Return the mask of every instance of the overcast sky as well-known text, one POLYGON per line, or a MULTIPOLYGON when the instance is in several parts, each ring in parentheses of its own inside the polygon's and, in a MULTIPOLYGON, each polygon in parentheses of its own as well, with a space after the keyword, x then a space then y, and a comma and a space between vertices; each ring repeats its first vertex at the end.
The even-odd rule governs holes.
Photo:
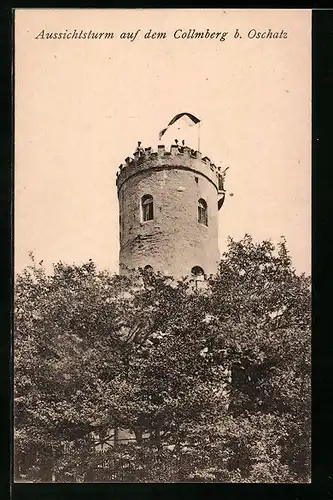
MULTIPOLYGON (((154 148, 159 144, 158 133, 176 113, 187 111, 202 119, 200 134, 200 150, 218 165, 229 166, 226 179, 227 197, 219 216, 219 242, 221 252, 225 250, 228 235, 238 239, 249 233, 257 240, 271 238, 273 242, 285 235, 296 269, 310 273, 311 264, 311 12, 287 10, 256 11, 138 10, 134 11, 90 10, 21 10, 16 12, 15 70, 15 264, 17 272, 29 263, 29 249, 50 269, 53 262, 81 263, 91 258, 102 268, 118 272, 118 206, 115 179, 119 164, 134 151, 137 141, 154 148), (44 29, 46 33, 79 30, 114 31, 116 38, 109 40, 43 40, 34 38, 44 29), (215 39, 193 40, 173 38, 175 29, 205 31, 208 27, 211 32, 229 31, 224 42, 215 39), (287 39, 248 39, 247 34, 250 29, 265 31, 269 28, 279 32, 283 29, 288 33, 287 39), (167 39, 147 40, 141 35, 150 29, 167 32, 167 39), (134 42, 117 38, 122 31, 132 32, 142 30, 134 42), (242 34, 242 39, 233 39, 236 27, 242 34)), ((171 130, 162 141, 168 146, 175 132, 171 130)), ((197 131, 192 128, 193 148, 197 147, 197 131)))

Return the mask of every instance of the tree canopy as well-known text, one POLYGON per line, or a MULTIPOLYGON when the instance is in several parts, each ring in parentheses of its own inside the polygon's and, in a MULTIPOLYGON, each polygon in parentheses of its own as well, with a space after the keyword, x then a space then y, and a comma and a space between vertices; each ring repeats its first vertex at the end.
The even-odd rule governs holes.
POLYGON ((188 278, 176 282, 169 277, 140 270, 129 277, 98 270, 92 261, 79 265, 55 264, 51 274, 34 261, 17 277, 15 282, 14 357, 15 466, 16 480, 45 481, 102 481, 175 482, 179 481, 228 482, 308 482, 310 471, 311 283, 309 277, 297 274, 291 262, 284 239, 276 247, 269 241, 256 243, 247 234, 242 241, 230 240, 216 275, 209 278, 204 289, 197 290, 188 278), (115 438, 118 429, 125 429, 133 438, 123 443, 115 438))

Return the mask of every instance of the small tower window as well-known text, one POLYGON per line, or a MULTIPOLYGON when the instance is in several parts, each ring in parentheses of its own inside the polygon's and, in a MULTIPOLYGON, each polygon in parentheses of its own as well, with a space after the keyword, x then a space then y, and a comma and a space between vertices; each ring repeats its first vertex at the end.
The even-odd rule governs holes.
POLYGON ((191 270, 192 279, 194 280, 196 289, 201 288, 203 284, 199 284, 199 282, 203 282, 205 281, 205 277, 204 270, 199 266, 194 266, 191 270))
POLYGON ((150 195, 144 195, 141 200, 142 216, 142 220, 145 222, 151 220, 153 220, 154 215, 153 204, 153 197, 150 195))
POLYGON ((148 274, 152 274, 153 272, 153 267, 151 265, 147 265, 144 267, 144 271, 148 274))
POLYGON ((208 217, 207 204, 205 200, 203 199, 199 199, 198 204, 198 222, 207 226, 208 226, 208 217))
POLYGON ((193 277, 200 280, 204 279, 204 270, 199 266, 195 266, 191 269, 191 273, 193 277))

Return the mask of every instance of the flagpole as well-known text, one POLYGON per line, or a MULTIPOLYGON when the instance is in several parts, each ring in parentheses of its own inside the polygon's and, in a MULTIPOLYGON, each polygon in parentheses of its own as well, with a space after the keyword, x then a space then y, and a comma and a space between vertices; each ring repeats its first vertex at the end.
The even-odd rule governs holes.
POLYGON ((199 120, 198 127, 199 125, 198 130, 198 150, 200 153, 200 126, 201 122, 199 120))

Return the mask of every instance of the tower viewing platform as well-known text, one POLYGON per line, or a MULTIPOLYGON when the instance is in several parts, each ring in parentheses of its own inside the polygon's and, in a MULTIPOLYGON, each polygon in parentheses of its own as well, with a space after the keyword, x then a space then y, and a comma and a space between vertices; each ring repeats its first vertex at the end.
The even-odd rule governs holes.
POLYGON ((126 158, 124 163, 120 165, 117 174, 117 180, 116 180, 118 191, 126 180, 134 175, 138 175, 141 171, 161 168, 165 169, 170 168, 179 168, 185 170, 196 171, 205 177, 214 184, 219 194, 223 195, 225 193, 224 186, 224 175, 221 167, 217 167, 207 156, 203 156, 201 152, 196 151, 186 146, 171 145, 170 151, 166 151, 165 145, 159 145, 157 151, 153 151, 151 147, 144 148, 140 151, 136 151, 133 156, 126 158))

